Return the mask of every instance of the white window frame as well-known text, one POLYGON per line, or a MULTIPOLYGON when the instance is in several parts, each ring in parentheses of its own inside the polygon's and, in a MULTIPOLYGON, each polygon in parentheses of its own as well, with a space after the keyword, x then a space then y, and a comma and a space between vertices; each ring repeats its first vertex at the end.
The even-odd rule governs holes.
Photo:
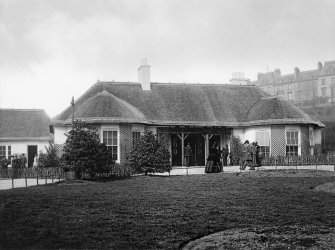
POLYGON ((135 140, 134 134, 136 133, 137 134, 138 132, 139 136, 138 139, 136 136, 136 142, 139 140, 142 134, 140 131, 132 131, 132 144, 134 148, 135 144, 135 142, 134 138, 135 140))
POLYGON ((263 147, 268 146, 269 148, 269 157, 271 154, 271 130, 269 129, 258 129, 260 130, 256 130, 255 133, 255 140, 256 140, 258 144, 258 146, 263 147), (264 132, 268 133, 269 139, 269 145, 261 145, 259 141, 257 141, 257 137, 257 133, 264 133, 264 132))
POLYGON ((117 157, 118 159, 114 162, 119 163, 120 163, 121 156, 120 151, 120 129, 118 125, 113 125, 111 126, 101 126, 101 130, 100 139, 101 143, 103 143, 103 132, 106 131, 116 131, 117 133, 117 153, 118 157, 117 157))
POLYGON ((133 124, 132 127, 132 144, 134 147, 134 139, 133 135, 134 131, 136 133, 140 133, 140 136, 144 135, 145 127, 146 126, 142 125, 133 124))
POLYGON ((4 151, 3 149, 4 155, 1 155, 0 158, 3 157, 7 159, 8 158, 7 153, 7 149, 6 145, 0 145, 0 147, 4 147, 4 151))
MULTIPOLYGON (((7 158, 8 159, 10 158, 8 157, 12 155, 12 146, 11 145, 7 145, 7 152, 6 150, 7 156, 6 154, 7 158), (9 147, 10 149, 10 155, 9 152, 9 147)), ((38 150, 38 152, 39 152, 39 151, 38 150)))
POLYGON ((287 144, 287 132, 297 132, 298 134, 298 145, 297 143, 298 150, 298 154, 300 157, 301 153, 301 131, 300 127, 286 126, 285 131, 285 155, 287 155, 286 148, 286 146, 296 146, 294 145, 287 144))

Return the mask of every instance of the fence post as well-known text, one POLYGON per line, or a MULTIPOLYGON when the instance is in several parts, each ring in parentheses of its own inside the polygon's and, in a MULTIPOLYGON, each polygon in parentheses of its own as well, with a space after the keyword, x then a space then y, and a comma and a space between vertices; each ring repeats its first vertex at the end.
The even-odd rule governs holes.
POLYGON ((27 176, 25 174, 25 182, 27 188, 27 176))
POLYGON ((296 171, 298 168, 298 156, 296 159, 296 171))
POLYGON ((52 185, 54 182, 54 174, 52 174, 52 185))
POLYGON ((14 176, 12 174, 12 189, 14 189, 14 176))
POLYGON ((39 185, 38 181, 38 177, 39 177, 37 172, 37 187, 39 185))

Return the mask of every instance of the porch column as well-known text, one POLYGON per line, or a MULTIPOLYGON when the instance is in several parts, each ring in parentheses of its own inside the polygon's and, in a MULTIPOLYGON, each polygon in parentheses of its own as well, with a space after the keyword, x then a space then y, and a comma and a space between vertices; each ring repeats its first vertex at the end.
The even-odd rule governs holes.
POLYGON ((184 133, 182 132, 181 136, 181 140, 182 152, 182 166, 184 166, 184 133))
POLYGON ((172 165, 172 140, 171 136, 172 138, 171 133, 170 131, 168 135, 169 139, 169 149, 168 147, 170 154, 171 157, 170 158, 171 167, 172 165))
POLYGON ((208 150, 209 151, 208 149, 209 147, 209 134, 207 134, 203 137, 205 137, 205 165, 209 154, 208 150))

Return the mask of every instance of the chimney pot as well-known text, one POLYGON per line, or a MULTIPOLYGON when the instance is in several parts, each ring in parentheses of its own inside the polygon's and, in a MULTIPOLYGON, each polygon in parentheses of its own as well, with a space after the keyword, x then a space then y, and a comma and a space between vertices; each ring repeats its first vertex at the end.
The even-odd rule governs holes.
POLYGON ((141 83, 143 91, 144 90, 151 90, 150 81, 150 65, 147 64, 147 60, 148 59, 144 58, 141 60, 141 64, 139 68, 138 69, 138 81, 141 83))

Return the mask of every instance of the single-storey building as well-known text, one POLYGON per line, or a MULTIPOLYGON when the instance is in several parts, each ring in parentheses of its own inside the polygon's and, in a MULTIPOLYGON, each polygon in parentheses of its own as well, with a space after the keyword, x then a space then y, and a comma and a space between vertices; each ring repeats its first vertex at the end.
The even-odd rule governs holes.
POLYGON ((28 159, 28 166, 32 166, 35 154, 41 151, 45 151, 45 146, 48 146, 53 139, 49 131, 49 126, 51 125, 51 121, 45 111, 40 109, 0 109, 0 158, 6 157, 4 158, 10 159, 13 154, 25 154, 28 159))
MULTIPOLYGON (((261 153, 276 156, 312 154, 321 143, 321 128, 325 126, 319 121, 314 119, 296 107, 282 99, 272 96, 253 86, 241 86, 222 84, 208 84, 154 83, 150 82, 150 66, 143 63, 138 70, 139 82, 97 82, 80 97, 76 101, 74 107, 74 118, 93 124, 97 127, 100 134, 101 141, 111 148, 117 162, 123 162, 141 133, 146 129, 152 130, 166 145, 170 152, 172 165, 179 166, 184 164, 184 147, 190 142, 194 156, 191 161, 192 165, 204 166, 208 155, 210 146, 215 142, 219 142, 221 146, 230 145, 232 136, 238 137, 242 140, 257 141, 260 146, 261 153)), ((64 144, 66 139, 65 133, 71 129, 73 112, 72 107, 70 106, 57 117, 54 123, 54 133, 55 144, 64 144)))

